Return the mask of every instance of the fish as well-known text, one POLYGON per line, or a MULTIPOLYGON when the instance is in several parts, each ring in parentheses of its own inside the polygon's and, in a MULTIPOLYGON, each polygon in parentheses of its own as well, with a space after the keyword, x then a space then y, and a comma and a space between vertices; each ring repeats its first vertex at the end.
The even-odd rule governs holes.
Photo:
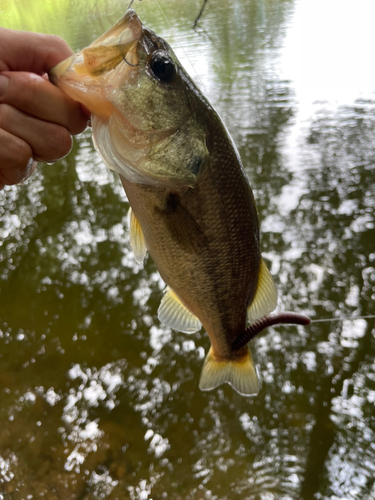
POLYGON ((129 215, 130 241, 137 262, 142 263, 148 251, 166 285, 158 311, 158 319, 171 329, 191 334, 205 328, 211 343, 202 368, 199 386, 204 392, 227 382, 242 396, 257 395, 261 386, 248 344, 247 327, 272 312, 277 306, 277 291, 272 277, 261 254, 258 214, 252 190, 235 145, 221 118, 181 65, 168 43, 144 25, 135 11, 129 8, 121 20, 90 45, 53 68, 49 76, 51 81, 90 111, 94 144, 105 164, 119 175, 130 205, 129 215))

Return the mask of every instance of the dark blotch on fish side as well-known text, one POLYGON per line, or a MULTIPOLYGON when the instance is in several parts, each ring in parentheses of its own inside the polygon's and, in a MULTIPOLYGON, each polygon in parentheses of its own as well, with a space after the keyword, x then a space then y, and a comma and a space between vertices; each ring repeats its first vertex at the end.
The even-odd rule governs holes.
POLYGON ((170 193, 167 198, 166 201, 166 206, 164 212, 167 213, 172 213, 176 212, 177 208, 179 207, 180 199, 179 195, 174 193, 170 193))
POLYGON ((208 243, 205 235, 197 222, 186 208, 181 205, 181 197, 176 193, 169 193, 166 198, 164 208, 162 209, 155 207, 155 212, 159 214, 163 217, 164 222, 168 229, 173 240, 183 248, 185 252, 190 253, 195 252, 200 252, 206 248, 208 243))
POLYGON ((258 334, 266 328, 272 326, 280 324, 295 324, 304 326, 309 325, 311 320, 306 316, 300 314, 289 312, 285 312, 269 316, 267 315, 257 320, 253 323, 241 334, 236 338, 232 345, 232 349, 236 351, 244 346, 258 334))

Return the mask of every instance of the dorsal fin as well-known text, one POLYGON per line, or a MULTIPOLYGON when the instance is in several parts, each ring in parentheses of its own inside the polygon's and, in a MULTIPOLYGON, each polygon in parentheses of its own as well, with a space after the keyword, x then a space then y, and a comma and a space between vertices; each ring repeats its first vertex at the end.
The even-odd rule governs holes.
POLYGON ((200 330, 202 325, 198 318, 185 307, 175 293, 168 287, 167 287, 158 310, 158 318, 163 324, 175 330, 187 333, 194 333, 200 330))
POLYGON ((128 214, 130 233, 130 242, 134 255, 135 259, 137 263, 142 264, 146 255, 147 250, 144 237, 143 232, 138 220, 135 216, 132 208, 130 208, 128 214))
POLYGON ((269 313, 275 309, 277 304, 277 291, 274 284, 273 279, 266 265, 262 258, 261 263, 259 277, 257 290, 254 299, 247 309, 247 320, 251 323, 269 313))

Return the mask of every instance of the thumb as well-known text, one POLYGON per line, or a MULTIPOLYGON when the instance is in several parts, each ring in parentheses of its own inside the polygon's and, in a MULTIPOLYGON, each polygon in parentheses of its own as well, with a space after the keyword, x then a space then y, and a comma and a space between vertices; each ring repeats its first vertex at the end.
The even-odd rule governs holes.
POLYGON ((16 31, 3 28, 0 28, 0 71, 24 71, 36 73, 41 75, 48 72, 49 70, 61 61, 72 55, 73 51, 63 39, 55 35, 50 35, 20 31, 16 31))

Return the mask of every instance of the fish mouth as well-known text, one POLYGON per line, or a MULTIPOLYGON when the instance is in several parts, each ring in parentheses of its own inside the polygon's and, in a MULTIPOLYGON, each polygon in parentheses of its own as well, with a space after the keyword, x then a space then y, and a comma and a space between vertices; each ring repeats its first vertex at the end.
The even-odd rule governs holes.
POLYGON ((129 9, 119 22, 86 48, 61 62, 48 73, 50 81, 74 99, 80 102, 89 109, 91 113, 106 117, 110 117, 114 110, 112 104, 105 98, 104 87, 114 84, 113 77, 110 85, 105 76, 120 65, 122 66, 121 79, 126 78, 126 72, 130 73, 138 64, 137 45, 144 28, 140 19, 134 10, 129 9), (125 64, 121 64, 124 60, 125 64))
POLYGON ((206 155, 205 134, 201 126, 195 124, 189 100, 182 82, 177 60, 166 42, 144 26, 135 11, 129 9, 123 18, 114 26, 90 45, 57 65, 50 73, 50 80, 72 98, 85 106, 92 114, 92 131, 94 144, 108 167, 118 172, 131 183, 188 189, 196 184, 201 162, 206 155), (202 160, 197 167, 195 160, 197 156, 202 160))

